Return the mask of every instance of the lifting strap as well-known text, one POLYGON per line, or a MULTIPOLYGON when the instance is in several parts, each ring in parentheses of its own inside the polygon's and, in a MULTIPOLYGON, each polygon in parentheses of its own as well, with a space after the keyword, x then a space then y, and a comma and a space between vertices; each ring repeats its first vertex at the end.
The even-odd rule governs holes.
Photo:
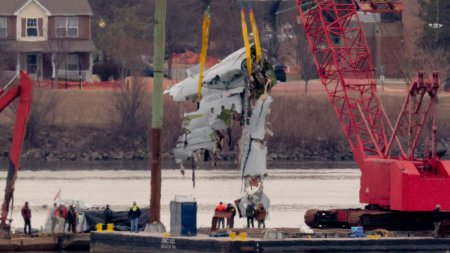
MULTIPOLYGON (((247 72, 249 76, 252 74, 252 62, 251 51, 248 32, 247 23, 245 15, 245 10, 244 5, 242 0, 241 2, 241 16, 242 32, 245 48, 246 54, 247 72)), ((261 64, 262 53, 258 29, 253 10, 252 9, 250 1, 248 1, 249 11, 249 15, 250 23, 253 35, 254 43, 256 54, 256 64, 261 64)))
POLYGON ((251 5, 250 1, 248 1, 249 9, 249 13, 251 25, 254 41, 256 52, 256 64, 260 64, 261 62, 261 56, 262 54, 258 28, 257 25, 251 5))
POLYGON ((197 96, 200 100, 201 96, 201 91, 203 79, 203 74, 205 66, 209 40, 210 26, 210 7, 208 6, 205 10, 203 15, 202 36, 202 46, 200 55, 199 70, 199 75, 197 91, 197 96))
POLYGON ((247 24, 245 15, 244 6, 241 1, 241 9, 240 14, 241 12, 241 18, 242 32, 245 48, 246 55, 247 71, 248 76, 250 76, 252 72, 252 62, 250 45, 249 41, 247 24))

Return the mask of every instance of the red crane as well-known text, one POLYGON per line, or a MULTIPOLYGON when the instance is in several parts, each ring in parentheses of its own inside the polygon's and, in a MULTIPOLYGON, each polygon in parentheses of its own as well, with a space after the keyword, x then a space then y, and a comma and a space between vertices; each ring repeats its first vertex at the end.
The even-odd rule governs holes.
POLYGON ((301 22, 305 29, 309 45, 314 55, 314 61, 322 83, 332 104, 361 172, 360 202, 367 204, 366 209, 310 210, 305 214, 305 222, 312 227, 330 226, 359 225, 385 227, 400 227, 411 221, 418 226, 430 226, 431 212, 437 204, 441 204, 441 210, 450 211, 450 161, 440 160, 435 147, 436 135, 436 113, 437 91, 439 87, 438 73, 433 73, 429 80, 425 80, 423 73, 419 73, 417 79, 412 84, 395 126, 392 125, 377 95, 374 69, 368 45, 357 14, 357 3, 361 10, 371 12, 400 12, 403 8, 401 1, 383 1, 325 0, 297 0, 301 22), (432 129, 428 143, 429 151, 425 157, 418 157, 416 151, 422 136, 425 123, 432 121, 432 129))
POLYGON ((15 184, 17 176, 17 172, 20 168, 20 158, 22 150, 23 141, 25 136, 26 128, 31 109, 32 97, 32 82, 25 72, 20 72, 20 83, 19 85, 7 90, 7 87, 0 89, 0 112, 4 110, 9 105, 17 98, 19 98, 14 128, 12 144, 10 148, 8 172, 7 171, 5 194, 2 206, 1 222, 0 225, 2 234, 9 234, 11 219, 8 219, 8 214, 10 207, 10 203, 12 203, 15 184))

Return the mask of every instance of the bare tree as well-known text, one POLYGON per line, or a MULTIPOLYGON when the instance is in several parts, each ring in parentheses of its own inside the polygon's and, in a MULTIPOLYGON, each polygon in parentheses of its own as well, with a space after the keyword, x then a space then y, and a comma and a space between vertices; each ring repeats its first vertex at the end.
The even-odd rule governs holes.
POLYGON ((52 89, 56 89, 58 85, 59 79, 59 71, 63 65, 63 64, 67 63, 67 52, 69 48, 69 43, 71 43, 67 40, 61 39, 58 39, 54 40, 48 40, 47 44, 48 44, 49 51, 51 52, 51 58, 52 68, 54 72, 52 72, 52 84, 51 82, 52 89))
POLYGON ((26 139, 27 143, 31 145, 35 145, 35 137, 39 131, 53 124, 50 120, 50 115, 56 111, 61 104, 65 98, 64 94, 54 91, 35 89, 34 91, 32 108, 28 122, 27 127, 26 139))
POLYGON ((0 57, 0 86, 4 86, 7 83, 15 76, 16 72, 16 53, 9 49, 7 45, 3 44, 0 44, 0 53, 2 57, 0 57))
MULTIPOLYGON (((226 1, 188 0, 181 1, 177 0, 168 0, 167 24, 166 37, 166 54, 168 57, 168 63, 169 77, 171 76, 172 62, 171 55, 176 52, 183 52, 188 49, 199 52, 201 47, 202 12, 209 4, 211 13, 210 35, 209 42, 208 55, 212 55, 220 57, 224 57, 242 47, 243 43, 241 27, 240 4, 237 0, 226 1), (189 15, 184 14, 189 12, 189 15)), ((261 37, 265 34, 264 30, 265 24, 272 24, 274 19, 271 12, 272 8, 275 4, 271 2, 255 2, 251 4, 255 13, 261 37)), ((247 11, 247 2, 245 6, 247 11)))
POLYGON ((125 1, 107 0, 91 0, 93 10, 96 15, 93 28, 94 39, 99 49, 115 62, 119 64, 121 68, 121 76, 125 77, 131 72, 135 72, 135 68, 144 68, 145 64, 141 57, 149 57, 152 53, 152 39, 153 20, 152 20, 154 1, 148 0, 125 1), (103 27, 97 25, 101 19, 104 23, 103 27))
POLYGON ((137 76, 127 78, 123 83, 120 90, 113 93, 111 100, 111 118, 116 121, 113 122, 116 132, 120 132, 129 135, 135 136, 139 135, 144 136, 148 133, 146 131, 148 122, 150 122, 148 113, 145 113, 146 106, 144 106, 148 100, 149 92, 145 92, 145 84, 143 79, 137 76))
POLYGON ((440 78, 443 80, 446 78, 449 61, 449 58, 445 56, 449 54, 446 50, 442 49, 437 49, 434 51, 425 51, 419 48, 414 55, 405 57, 405 58, 401 67, 405 80, 409 82, 414 75, 419 71, 423 71, 427 73, 430 73, 437 70, 440 74, 440 78))
MULTIPOLYGON (((33 100, 26 130, 25 143, 32 147, 37 146, 36 137, 39 132, 45 129, 54 124, 55 117, 50 116, 55 113, 64 100, 66 96, 58 91, 52 90, 34 89, 33 94, 33 100)), ((17 109, 17 102, 14 102, 8 109, 6 114, 10 122, 14 122, 15 120, 17 109)))
POLYGON ((168 10, 166 20, 166 52, 168 64, 168 77, 172 78, 172 55, 176 52, 183 52, 187 49, 198 49, 200 52, 200 45, 202 30, 201 32, 202 17, 202 13, 204 5, 200 0, 186 0, 182 1, 176 0, 168 0, 167 8, 168 10), (189 13, 189 15, 183 14, 184 13, 189 13))
POLYGON ((298 53, 297 51, 298 59, 298 63, 300 66, 300 74, 305 83, 305 87, 304 91, 307 95, 309 80, 317 77, 317 73, 314 62, 312 53, 309 47, 307 39, 305 30, 304 30, 303 26, 297 26, 298 37, 298 53))

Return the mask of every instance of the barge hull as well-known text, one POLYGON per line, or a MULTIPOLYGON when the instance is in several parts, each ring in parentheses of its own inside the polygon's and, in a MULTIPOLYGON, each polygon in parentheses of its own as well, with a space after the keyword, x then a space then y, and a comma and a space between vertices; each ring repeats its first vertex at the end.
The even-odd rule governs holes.
POLYGON ((228 238, 211 238, 206 236, 202 237, 178 237, 164 238, 157 234, 143 233, 138 234, 124 233, 91 233, 91 253, 119 252, 133 252, 137 253, 142 252, 187 253, 214 252, 227 253, 262 252, 266 253, 301 252, 448 252, 450 249, 450 239, 436 239, 429 237, 390 238, 376 239, 354 238, 326 238, 304 239, 264 240, 259 239, 244 241, 232 241, 228 238))

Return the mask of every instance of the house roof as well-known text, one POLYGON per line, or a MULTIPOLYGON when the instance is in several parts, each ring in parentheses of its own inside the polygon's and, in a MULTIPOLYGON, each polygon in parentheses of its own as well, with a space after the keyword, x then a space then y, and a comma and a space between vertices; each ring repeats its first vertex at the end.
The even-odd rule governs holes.
POLYGON ((9 15, 7 16, 13 15, 13 13, 22 7, 28 0, 0 0, 0 15, 9 15))
POLYGON ((0 43, 4 49, 15 52, 38 52, 42 53, 57 52, 73 53, 78 52, 92 52, 97 50, 96 46, 92 40, 51 40, 47 41, 30 42, 20 41, 5 41, 0 43))
POLYGON ((44 8, 48 15, 53 16, 83 15, 93 16, 93 13, 89 4, 87 0, 0 0, 0 15, 4 16, 8 16, 17 15, 16 11, 17 12, 23 8, 28 4, 33 1, 37 4, 44 8))

